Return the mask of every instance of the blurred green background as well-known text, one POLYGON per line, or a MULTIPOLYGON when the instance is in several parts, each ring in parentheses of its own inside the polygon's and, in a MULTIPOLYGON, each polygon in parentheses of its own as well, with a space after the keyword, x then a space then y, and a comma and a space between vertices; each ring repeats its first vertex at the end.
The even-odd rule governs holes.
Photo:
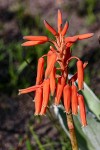
MULTIPOLYGON (((18 89, 27 87, 35 83, 37 61, 39 57, 46 53, 49 49, 49 44, 45 44, 33 47, 22 47, 21 44, 23 41, 22 37, 26 35, 47 35, 52 38, 52 36, 45 28, 43 24, 43 20, 45 19, 52 25, 56 28, 57 12, 58 8, 60 8, 63 14, 63 22, 69 21, 69 27, 67 35, 72 36, 76 34, 80 34, 84 33, 93 32, 95 37, 82 41, 80 41, 72 47, 73 55, 79 56, 83 61, 88 61, 88 66, 85 71, 85 80, 86 82, 96 94, 99 98, 100 96, 99 90, 100 86, 100 68, 99 70, 100 62, 100 47, 98 39, 100 32, 100 15, 99 8, 100 0, 86 0, 82 1, 76 0, 48 0, 50 1, 42 0, 5 0, 1 0, 0 3, 0 96, 0 132, 1 146, 2 150, 11 149, 16 149, 22 146, 21 149, 25 149, 29 150, 34 149, 47 150, 51 148, 52 150, 57 148, 63 150, 70 149, 70 143, 68 138, 66 141, 66 136, 62 130, 59 126, 57 120, 48 113, 49 119, 46 117, 42 119, 33 116, 34 107, 32 101, 32 95, 17 96, 18 92, 18 89), (34 127, 34 132, 31 128, 32 124, 34 127), (52 122, 55 122, 56 129, 52 122), (5 141, 2 140, 5 139, 5 141)), ((74 73, 74 65, 72 62, 71 67, 71 73, 74 73)))

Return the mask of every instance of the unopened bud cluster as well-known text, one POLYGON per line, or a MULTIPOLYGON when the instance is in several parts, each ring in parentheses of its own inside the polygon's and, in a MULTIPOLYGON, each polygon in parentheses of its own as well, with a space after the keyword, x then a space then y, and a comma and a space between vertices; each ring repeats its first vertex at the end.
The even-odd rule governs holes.
POLYGON ((91 33, 86 34, 71 36, 73 37, 65 37, 65 35, 67 31, 69 26, 68 22, 65 23, 64 27, 62 27, 62 14, 60 10, 58 10, 58 21, 57 23, 58 27, 58 31, 56 31, 45 19, 44 24, 47 30, 48 30, 54 35, 55 39, 53 40, 50 39, 46 36, 24 36, 24 40, 29 40, 21 45, 24 46, 34 46, 38 44, 42 44, 48 42, 52 43, 53 45, 54 46, 50 46, 50 48, 47 54, 39 58, 38 63, 37 70, 36 85, 33 86, 28 88, 19 90, 19 94, 23 94, 35 91, 35 98, 34 96, 35 106, 35 115, 45 115, 48 105, 50 97, 51 96, 53 96, 54 102, 52 102, 56 105, 60 105, 61 101, 64 106, 66 114, 67 113, 71 113, 75 115, 77 115, 78 111, 78 107, 80 111, 80 115, 82 126, 87 126, 86 115, 84 100, 84 97, 77 91, 83 90, 84 74, 84 70, 87 64, 86 62, 84 63, 77 57, 71 55, 71 51, 70 49, 73 44, 78 41, 81 40, 92 37, 94 35, 91 33), (69 64, 72 59, 76 59, 77 61, 76 63, 77 71, 70 79, 68 78, 69 68, 69 64), (75 82, 78 78, 78 88, 75 83, 75 82), (46 70, 44 66, 46 62, 46 70))

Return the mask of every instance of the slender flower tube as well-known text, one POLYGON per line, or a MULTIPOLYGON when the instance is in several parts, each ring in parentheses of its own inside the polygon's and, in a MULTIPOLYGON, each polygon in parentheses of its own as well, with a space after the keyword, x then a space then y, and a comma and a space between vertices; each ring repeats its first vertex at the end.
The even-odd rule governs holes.
POLYGON ((25 46, 34 46, 39 44, 43 44, 47 41, 26 41, 28 42, 24 42, 24 43, 20 45, 25 46))
POLYGON ((60 10, 58 10, 58 33, 61 33, 62 19, 62 14, 60 10))
POLYGON ((40 84, 42 80, 44 71, 44 62, 45 62, 43 57, 41 57, 41 59, 40 57, 38 61, 37 74, 36 81, 36 85, 40 84))
POLYGON ((39 114, 41 110, 43 98, 43 89, 42 88, 38 88, 36 91, 35 100, 35 115, 39 115, 39 114))
POLYGON ((54 67, 51 72, 50 75, 50 88, 51 94, 53 97, 55 92, 56 86, 56 76, 55 78, 56 72, 56 68, 54 67))
POLYGON ((75 43, 78 39, 78 37, 74 36, 76 37, 66 37, 65 40, 66 43, 70 42, 71 43, 75 43))
POLYGON ((49 63, 52 58, 53 51, 51 50, 49 50, 47 54, 47 67, 49 63))
POLYGON ((63 93, 64 105, 66 113, 69 113, 71 109, 71 88, 69 84, 67 84, 64 88, 63 93))
POLYGON ((46 80, 49 76, 52 70, 53 69, 56 62, 57 55, 54 53, 50 56, 50 61, 48 62, 47 67, 45 73, 45 78, 46 80))
MULTIPOLYGON (((71 83, 73 80, 75 82, 77 79, 77 72, 69 79, 69 83, 71 83)), ((83 65, 83 69, 85 69, 88 63, 89 62, 85 62, 83 65)))
POLYGON ((36 89, 42 87, 42 85, 34 85, 36 86, 32 86, 28 88, 23 89, 19 89, 19 91, 18 95, 25 94, 31 92, 36 91, 36 89))
POLYGON ((78 40, 82 40, 85 39, 90 38, 95 34, 91 33, 86 33, 88 34, 77 35, 73 37, 78 37, 78 40))
POLYGON ((78 100, 80 111, 81 122, 83 127, 87 125, 86 114, 85 105, 84 101, 84 97, 83 96, 79 94, 78 96, 78 100))
POLYGON ((55 36, 59 35, 58 34, 55 29, 51 26, 50 25, 46 20, 44 20, 44 24, 47 29, 55 36))
POLYGON ((78 60, 77 63, 77 70, 78 84, 79 90, 82 90, 83 89, 84 75, 83 62, 80 60, 78 60))
POLYGON ((55 105, 59 105, 61 99, 61 95, 62 96, 65 83, 65 78, 63 76, 59 78, 58 81, 56 92, 55 100, 54 104, 55 102, 55 105))
POLYGON ((34 41, 42 41, 46 42, 50 40, 49 39, 47 36, 25 36, 22 38, 27 40, 34 41))
POLYGON ((69 25, 69 24, 66 20, 66 22, 61 32, 61 34, 63 37, 66 33, 68 29, 69 25))
POLYGON ((50 79, 45 79, 43 83, 43 98, 42 107, 40 113, 40 115, 45 115, 47 107, 48 107, 48 104, 50 92, 50 79))
POLYGON ((42 106, 47 107, 49 99, 50 91, 50 79, 45 79, 43 83, 43 101, 42 106))
POLYGON ((78 99, 77 92, 77 88, 74 84, 73 82, 71 89, 72 87, 72 91, 71 94, 72 92, 71 99, 72 109, 72 113, 75 115, 77 115, 78 111, 78 99))

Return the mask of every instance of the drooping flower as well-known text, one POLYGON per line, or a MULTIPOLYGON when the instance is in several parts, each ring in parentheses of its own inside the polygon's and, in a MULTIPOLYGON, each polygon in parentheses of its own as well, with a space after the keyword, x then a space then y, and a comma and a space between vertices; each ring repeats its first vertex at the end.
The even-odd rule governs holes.
POLYGON ((85 109, 84 100, 83 96, 79 94, 77 89, 82 90, 83 90, 84 74, 84 70, 87 65, 87 62, 83 63, 78 57, 74 56, 72 56, 71 51, 71 46, 77 41, 89 38, 93 36, 93 33, 82 34, 68 37, 65 36, 68 30, 69 24, 67 20, 63 27, 62 14, 60 10, 58 10, 58 14, 57 25, 58 30, 54 29, 46 20, 44 20, 44 24, 47 30, 53 34, 55 38, 54 40, 53 40, 46 36, 24 36, 23 38, 28 41, 24 42, 21 46, 34 46, 39 44, 43 44, 47 42, 49 42, 53 44, 53 46, 50 46, 49 50, 47 54, 42 56, 39 59, 37 68, 37 72, 36 85, 33 86, 28 88, 19 90, 19 94, 25 94, 31 92, 35 92, 35 115, 45 115, 48 106, 50 95, 51 94, 54 98, 54 104, 58 106, 62 101, 65 108, 66 113, 72 113, 76 115, 78 111, 78 105, 80 109, 80 114, 82 125, 85 126, 87 125, 86 118, 86 114, 85 109), (77 68, 77 72, 69 79, 68 77, 69 69, 69 64, 72 59, 77 59, 77 63, 76 64, 77 68), (46 70, 44 70, 44 65, 46 62, 44 59, 45 55, 47 58, 46 70), (75 83, 78 78, 78 87, 76 87, 75 83))

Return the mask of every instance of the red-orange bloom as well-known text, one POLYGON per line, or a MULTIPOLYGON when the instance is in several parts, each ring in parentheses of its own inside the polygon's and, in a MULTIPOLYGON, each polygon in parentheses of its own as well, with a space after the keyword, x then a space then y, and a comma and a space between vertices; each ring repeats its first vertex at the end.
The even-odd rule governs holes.
POLYGON ((78 84, 79 90, 82 90, 83 89, 84 75, 83 62, 80 60, 78 60, 77 63, 77 70, 78 84))
POLYGON ((86 112, 85 108, 84 97, 82 95, 78 95, 78 101, 80 110, 80 114, 82 126, 86 126, 87 125, 86 116, 86 112))
POLYGON ((54 52, 50 57, 50 61, 48 62, 47 67, 45 73, 45 78, 47 79, 49 76, 51 72, 54 67, 56 60, 57 56, 54 52))
POLYGON ((46 20, 44 20, 44 24, 47 29, 55 36, 58 35, 58 34, 54 28, 52 27, 51 26, 46 20))
POLYGON ((71 89, 70 85, 67 84, 64 88, 63 93, 64 105, 66 113, 69 113, 71 110, 71 89))
POLYGON ((69 24, 66 20, 66 22, 61 32, 61 34, 63 37, 66 33, 68 29, 69 25, 69 24))
POLYGON ((54 67, 51 72, 50 75, 50 91, 52 96, 54 96, 55 91, 56 87, 56 76, 55 78, 56 72, 56 68, 54 67))
POLYGON ((39 115, 42 107, 43 95, 43 89, 42 88, 38 88, 36 91, 35 100, 35 115, 39 115))
POLYGON ((62 21, 62 14, 60 10, 58 10, 58 33, 61 33, 62 21))
POLYGON ((36 45, 45 43, 45 41, 29 41, 25 42, 21 45, 24 46, 35 46, 36 45))
POLYGON ((63 91, 63 90, 65 83, 65 78, 63 76, 58 79, 58 80, 56 92, 55 100, 54 104, 55 102, 55 105, 59 105, 63 91))
POLYGON ((25 36, 22 38, 27 40, 34 41, 42 41, 46 42, 50 40, 49 39, 47 36, 25 36))
POLYGON ((77 88, 73 83, 72 85, 71 89, 72 87, 72 92, 70 93, 72 93, 71 97, 72 109, 72 113, 75 115, 77 115, 78 111, 78 99, 77 92, 77 88))
POLYGON ((40 84, 42 80, 44 71, 44 58, 42 56, 41 59, 40 57, 38 61, 37 74, 36 81, 36 85, 40 84))

